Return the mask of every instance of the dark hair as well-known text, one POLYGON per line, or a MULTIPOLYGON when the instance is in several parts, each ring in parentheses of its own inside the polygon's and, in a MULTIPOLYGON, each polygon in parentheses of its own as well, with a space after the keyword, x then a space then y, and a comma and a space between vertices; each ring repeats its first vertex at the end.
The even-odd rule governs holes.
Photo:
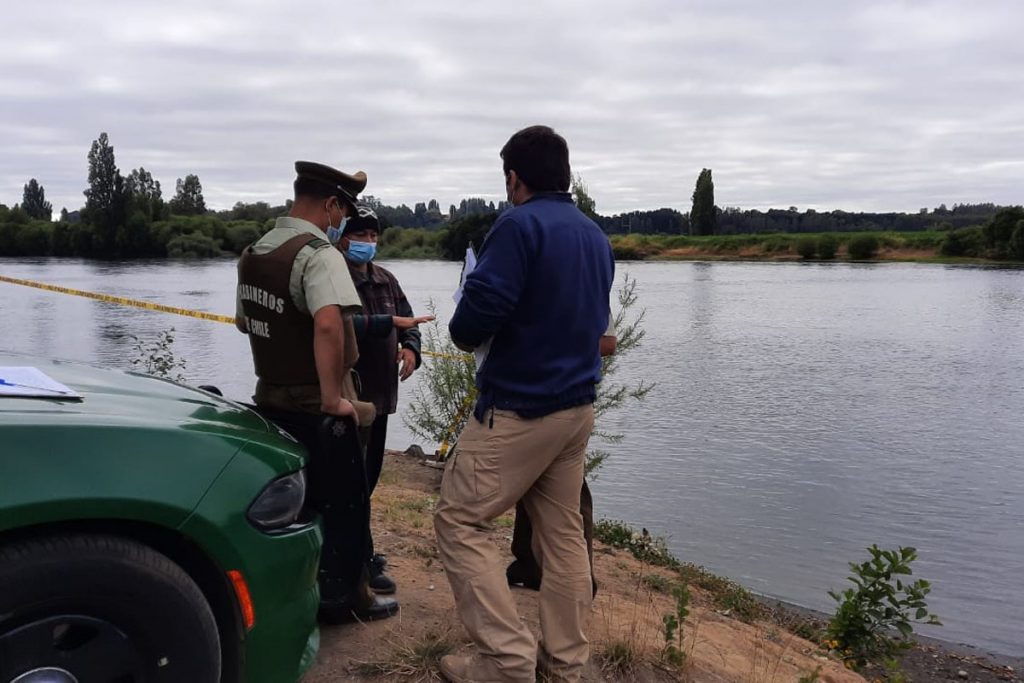
POLYGON ((519 178, 533 192, 558 191, 564 192, 569 190, 571 179, 567 141, 551 128, 547 126, 536 125, 525 128, 513 134, 501 150, 500 155, 503 160, 503 169, 506 175, 512 170, 516 171, 519 178))
POLYGON ((326 199, 338 194, 336 188, 314 179, 305 177, 297 177, 293 185, 295 197, 308 197, 316 199, 326 199))

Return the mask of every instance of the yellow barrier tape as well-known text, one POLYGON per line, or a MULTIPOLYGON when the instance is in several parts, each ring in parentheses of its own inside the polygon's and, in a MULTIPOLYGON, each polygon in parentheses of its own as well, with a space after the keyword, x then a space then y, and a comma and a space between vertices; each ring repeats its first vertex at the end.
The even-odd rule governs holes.
POLYGON ((4 282, 31 287, 43 290, 83 297, 105 302, 163 312, 218 322, 234 324, 234 317, 193 310, 123 297, 93 292, 17 278, 0 275, 0 282, 4 282))
POLYGON ((447 459, 450 443, 453 438, 457 437, 456 430, 466 415, 468 410, 475 404, 475 398, 472 392, 466 396, 456 415, 454 422, 447 431, 438 452, 438 460, 443 461, 447 459))
MULTIPOLYGON (((78 296, 104 302, 134 307, 234 325, 235 321, 234 316, 230 316, 159 304, 152 302, 82 290, 24 279, 0 275, 0 282, 25 286, 53 292, 78 296)), ((455 356, 428 351, 421 351, 421 355, 445 358, 459 358, 455 356)))

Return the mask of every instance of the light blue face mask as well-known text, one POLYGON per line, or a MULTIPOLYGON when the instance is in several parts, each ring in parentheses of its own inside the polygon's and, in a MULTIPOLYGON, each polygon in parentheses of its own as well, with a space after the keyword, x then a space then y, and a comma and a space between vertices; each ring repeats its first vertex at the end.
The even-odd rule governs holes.
POLYGON ((373 260, 376 250, 376 244, 366 242, 350 241, 348 251, 344 254, 348 259, 354 263, 361 264, 367 263, 373 260))
POLYGON ((348 216, 343 216, 338 227, 328 225, 326 232, 327 238, 331 244, 336 244, 341 238, 349 218, 348 216))

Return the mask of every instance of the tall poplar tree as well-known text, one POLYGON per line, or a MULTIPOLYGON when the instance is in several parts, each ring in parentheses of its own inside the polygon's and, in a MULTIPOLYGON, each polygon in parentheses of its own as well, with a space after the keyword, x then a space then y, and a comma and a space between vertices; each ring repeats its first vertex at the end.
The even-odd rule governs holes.
POLYGON ((695 235, 708 235, 715 234, 717 230, 717 218, 714 197, 714 188, 711 169, 703 169, 698 176, 692 198, 692 208, 690 216, 691 232, 695 235))
POLYGON ((118 227, 124 224, 125 202, 124 179, 116 165, 114 154, 114 148, 110 145, 107 133, 102 132, 97 140, 93 141, 88 157, 89 167, 89 188, 84 191, 86 198, 85 219, 92 227, 97 242, 93 245, 100 249, 97 255, 108 256, 113 254, 115 238, 118 227))

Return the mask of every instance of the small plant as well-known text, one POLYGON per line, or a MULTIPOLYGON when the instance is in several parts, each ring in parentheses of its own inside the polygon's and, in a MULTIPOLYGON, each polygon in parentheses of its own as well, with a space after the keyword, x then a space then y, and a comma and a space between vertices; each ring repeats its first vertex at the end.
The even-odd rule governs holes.
POLYGON ((673 589, 672 594, 675 599, 675 612, 663 614, 663 634, 665 643, 662 654, 665 660, 670 664, 677 667, 682 666, 686 659, 686 654, 683 648, 683 627, 686 617, 689 613, 690 591, 686 585, 682 584, 673 589))
POLYGON ((174 327, 159 332, 155 341, 146 341, 135 335, 129 335, 133 342, 133 357, 129 364, 135 370, 159 377, 176 381, 183 382, 185 378, 181 371, 186 370, 186 361, 176 357, 172 348, 174 341, 174 327))
POLYGON ((885 671, 885 681, 888 683, 911 683, 910 679, 901 669, 899 662, 896 658, 888 658, 883 663, 883 667, 885 671))
MULTIPOLYGON (((617 294, 618 311, 611 314, 616 337, 616 350, 614 355, 602 357, 602 380, 597 386, 597 392, 594 404, 595 424, 592 435, 597 440, 610 444, 620 443, 624 434, 606 431, 600 424, 602 416, 616 410, 630 400, 643 401, 655 385, 642 379, 631 385, 617 383, 612 379, 622 358, 640 345, 646 333, 643 327, 645 309, 641 309, 633 318, 633 310, 638 300, 636 279, 627 274, 617 294)), ((610 454, 602 449, 592 449, 586 453, 585 472, 591 481, 597 477, 597 471, 610 454)))
POLYGON ((807 674, 803 675, 798 679, 797 683, 818 683, 821 670, 821 665, 817 665, 814 670, 807 674))
MULTIPOLYGON (((425 326, 423 349, 429 360, 421 370, 422 378, 416 388, 408 410, 403 416, 403 422, 416 435, 440 445, 438 456, 441 461, 445 459, 471 415, 477 399, 475 357, 456 348, 439 318, 425 326)), ((594 405, 595 425, 592 434, 595 440, 614 445, 623 439, 624 435, 607 431, 600 425, 602 416, 617 409, 630 400, 643 401, 655 385, 642 379, 632 384, 617 384, 611 380, 622 357, 640 345, 645 335, 643 327, 645 311, 634 312, 633 308, 638 300, 636 279, 627 275, 617 294, 618 310, 611 313, 617 340, 615 354, 602 358, 602 380, 597 386, 594 405)), ((595 449, 586 453, 585 472, 592 480, 596 475, 596 471, 610 454, 606 451, 595 449)), ((436 308, 432 300, 427 307, 430 314, 436 315, 436 308)))
POLYGON ((860 564, 849 563, 853 575, 848 578, 856 586, 839 593, 830 590, 829 594, 839 605, 827 628, 828 644, 838 651, 842 657, 856 666, 886 657, 907 646, 907 642, 913 632, 912 623, 941 624, 937 616, 928 611, 925 599, 931 589, 929 582, 923 579, 907 584, 899 577, 913 574, 910 565, 917 557, 916 549, 909 547, 900 547, 896 550, 884 550, 873 545, 867 549, 872 559, 860 564), (898 634, 899 641, 892 636, 893 632, 898 634))
POLYGON ((629 677, 639 660, 639 656, 633 647, 628 643, 622 640, 613 640, 598 651, 598 658, 602 667, 606 672, 616 674, 624 678, 629 677))
POLYGON ((823 630, 820 626, 809 620, 800 620, 787 626, 788 630, 797 636, 813 643, 820 643, 824 636, 823 630))
MULTIPOLYGON (((425 326, 423 350, 431 357, 421 370, 422 377, 415 391, 407 413, 403 414, 403 422, 415 434, 435 443, 441 444, 442 458, 447 455, 448 447, 455 442, 472 413, 477 393, 475 382, 476 363, 473 355, 465 353, 457 348, 441 325, 440 320, 436 319, 425 326)), ((437 308, 431 300, 427 306, 429 313, 435 316, 437 308)))

